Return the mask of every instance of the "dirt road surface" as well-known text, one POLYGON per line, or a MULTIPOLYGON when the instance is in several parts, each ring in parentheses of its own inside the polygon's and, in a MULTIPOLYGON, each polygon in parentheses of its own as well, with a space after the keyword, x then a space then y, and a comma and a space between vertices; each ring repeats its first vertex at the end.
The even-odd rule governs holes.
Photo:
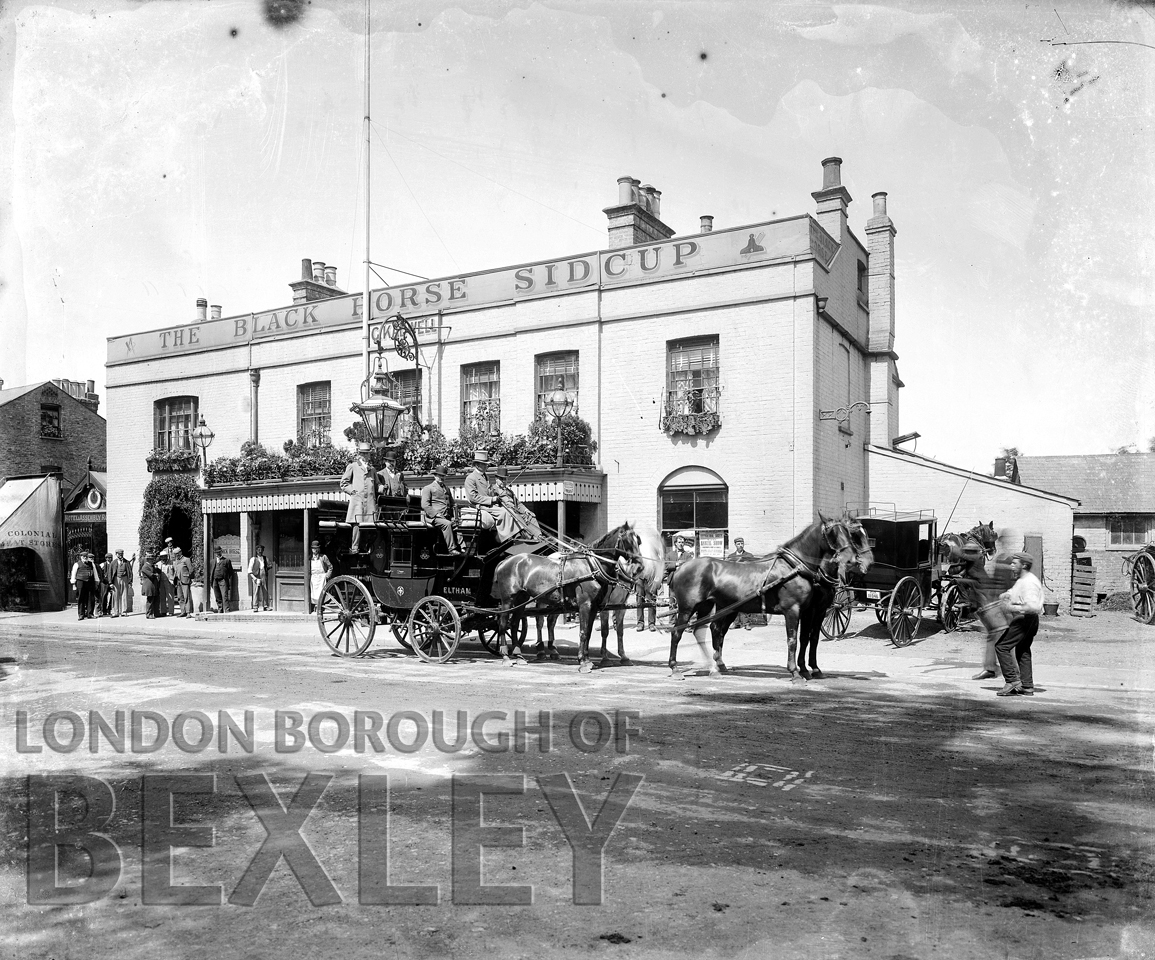
MULTIPOLYGON (((331 657, 308 620, 102 621, 79 623, 70 613, 0 619, 4 765, 1 955, 20 958, 443 957, 607 957, 1155 958, 1155 780, 1154 775, 1155 631, 1120 613, 1047 620, 1034 647, 1037 697, 995 698, 998 681, 972 682, 983 640, 976 632, 936 633, 897 651, 868 612, 856 613, 849 637, 820 645, 823 680, 789 682, 782 624, 730 633, 727 677, 667 678, 668 635, 628 632, 625 643, 636 664, 578 675, 573 658, 575 630, 560 632, 563 659, 508 670, 468 638, 453 663, 425 665, 381 632, 368 657, 353 661, 331 657), (582 834, 565 775, 593 822, 608 794, 629 801, 605 843, 601 869, 586 851, 578 879, 567 833, 582 834), (62 838, 54 892, 51 830, 85 821, 76 790, 87 791, 89 831, 110 836, 118 851, 97 850, 97 871, 62 838), (132 711, 150 711, 171 728, 163 746, 151 752, 155 722, 141 718, 141 750, 131 744, 132 711), (93 710, 114 729, 117 711, 126 711, 123 753, 100 730, 91 751, 93 710), (277 713, 301 716, 301 747, 276 742, 277 713), (388 883, 424 887, 404 894, 429 906, 379 905, 388 883), (252 750, 227 731, 221 751, 222 710, 242 728, 250 710, 252 750), (265 776, 289 813, 283 820, 259 792, 265 776), (380 775, 388 778, 388 882, 384 873, 385 802, 380 775), (381 749, 354 735, 378 719, 381 749), (456 740, 458 711, 468 718, 460 750, 433 740, 456 740), (196 895, 209 905, 158 904, 157 899, 196 895), (201 726, 188 712, 202 712, 211 734, 199 749, 201 726), (87 889, 91 903, 59 903, 87 889), (344 719, 349 741, 334 750, 344 719)), ((688 637, 679 651, 684 666, 701 655, 688 637)))

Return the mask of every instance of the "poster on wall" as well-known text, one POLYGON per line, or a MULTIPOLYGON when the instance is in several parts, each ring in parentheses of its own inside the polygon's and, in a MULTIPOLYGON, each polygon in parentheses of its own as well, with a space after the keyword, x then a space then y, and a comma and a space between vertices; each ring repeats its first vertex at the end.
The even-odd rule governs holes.
POLYGON ((215 538, 213 542, 214 550, 217 546, 221 547, 224 556, 228 558, 232 563, 234 569, 240 570, 241 554, 241 541, 239 535, 230 534, 215 538))
POLYGON ((698 556, 724 559, 726 544, 726 531, 722 529, 712 530, 701 528, 698 532, 698 556))

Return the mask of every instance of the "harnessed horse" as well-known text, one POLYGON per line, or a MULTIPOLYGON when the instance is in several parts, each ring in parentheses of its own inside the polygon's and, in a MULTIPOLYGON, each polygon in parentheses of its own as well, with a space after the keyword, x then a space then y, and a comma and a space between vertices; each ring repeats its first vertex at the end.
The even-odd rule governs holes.
POLYGON ((992 520, 985 524, 980 523, 963 534, 950 533, 942 535, 938 540, 938 556, 940 562, 950 562, 952 558, 960 556, 959 551, 968 544, 976 544, 981 547, 987 559, 993 557, 997 547, 998 535, 994 528, 992 520))
POLYGON ((610 531, 589 547, 558 555, 558 559, 530 554, 514 556, 502 561, 495 570, 491 594, 507 609, 499 615, 503 661, 514 665, 526 662, 517 650, 511 658, 511 627, 517 619, 526 616, 525 607, 532 602, 535 613, 559 613, 576 605, 580 619, 579 670, 584 673, 594 669, 587 656, 594 620, 614 587, 623 586, 629 591, 642 568, 639 536, 628 522, 610 531))
MULTIPOLYGON (((652 526, 636 525, 634 529, 639 539, 639 553, 641 560, 641 567, 632 588, 622 585, 615 585, 606 599, 606 605, 616 607, 612 612, 617 638, 619 664, 625 666, 632 664, 624 651, 624 635, 625 607, 629 600, 632 590, 637 592, 640 604, 643 598, 656 597, 665 575, 664 554, 661 537, 652 526)), ((603 609, 600 613, 600 624, 602 643, 601 667, 608 666, 607 644, 611 611, 603 609)))
POLYGON ((834 583, 852 567, 864 572, 874 560, 869 541, 858 520, 820 518, 765 559, 751 562, 736 562, 704 558, 691 559, 677 569, 669 582, 679 610, 671 633, 670 676, 678 679, 676 656, 681 635, 694 619, 709 618, 714 652, 711 660, 706 650, 704 638, 699 635, 702 626, 695 627, 695 638, 707 659, 710 675, 728 670, 721 658, 725 635, 743 605, 760 595, 765 612, 782 614, 786 622, 788 666, 792 681, 800 676, 796 661, 800 620, 815 591, 815 584, 828 581, 832 595, 834 583), (829 573, 829 560, 834 560, 837 574, 829 573))

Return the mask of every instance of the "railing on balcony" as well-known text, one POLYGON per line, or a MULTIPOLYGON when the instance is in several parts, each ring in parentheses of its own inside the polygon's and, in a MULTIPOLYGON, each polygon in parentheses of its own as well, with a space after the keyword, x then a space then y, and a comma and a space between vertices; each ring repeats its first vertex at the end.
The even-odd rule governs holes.
POLYGON ((666 391, 663 404, 660 426, 667 434, 701 435, 711 432, 721 426, 720 403, 721 386, 682 387, 666 391))

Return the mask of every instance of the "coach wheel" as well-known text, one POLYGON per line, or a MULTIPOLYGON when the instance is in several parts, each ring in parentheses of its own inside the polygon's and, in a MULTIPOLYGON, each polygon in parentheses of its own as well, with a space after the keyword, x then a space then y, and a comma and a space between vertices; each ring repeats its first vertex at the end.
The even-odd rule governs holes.
POLYGON ((412 646, 408 639, 408 620, 398 618, 393 620, 390 625, 393 634, 398 643, 408 650, 412 651, 412 646))
POLYGON ((1143 622, 1149 624, 1155 621, 1155 562, 1149 554, 1141 553, 1136 557, 1132 569, 1130 595, 1136 617, 1143 622))
POLYGON ((371 645, 377 623, 376 609, 373 600, 364 584, 356 578, 348 576, 339 576, 328 581, 322 589, 317 606, 317 620, 323 639, 336 656, 349 658, 361 656, 371 645))
POLYGON ((891 595, 886 614, 886 625, 895 647, 904 647, 916 639, 921 623, 921 611, 923 603, 922 592, 918 582, 912 577, 903 577, 896 585, 891 595))
POLYGON ((834 600, 824 616, 820 629, 823 636, 826 640, 841 639, 846 633, 851 619, 853 596, 845 585, 839 584, 835 592, 834 600))
MULTIPOLYGON (((498 630, 479 627, 477 631, 479 641, 486 651, 495 656, 501 656, 500 634, 498 630)), ((524 645, 528 631, 528 618, 521 618, 518 622, 516 644, 519 648, 524 645)))
POLYGON ((944 633, 950 633, 957 629, 961 619, 964 602, 961 591, 956 584, 950 584, 943 592, 941 598, 938 618, 944 633))
POLYGON ((428 662, 443 663, 450 659, 456 651, 461 638, 461 622, 457 611, 449 601, 439 596, 425 596, 412 609, 408 623, 409 641, 419 657, 428 662))
POLYGON ((873 607, 878 623, 885 626, 887 622, 887 605, 881 603, 873 607))

